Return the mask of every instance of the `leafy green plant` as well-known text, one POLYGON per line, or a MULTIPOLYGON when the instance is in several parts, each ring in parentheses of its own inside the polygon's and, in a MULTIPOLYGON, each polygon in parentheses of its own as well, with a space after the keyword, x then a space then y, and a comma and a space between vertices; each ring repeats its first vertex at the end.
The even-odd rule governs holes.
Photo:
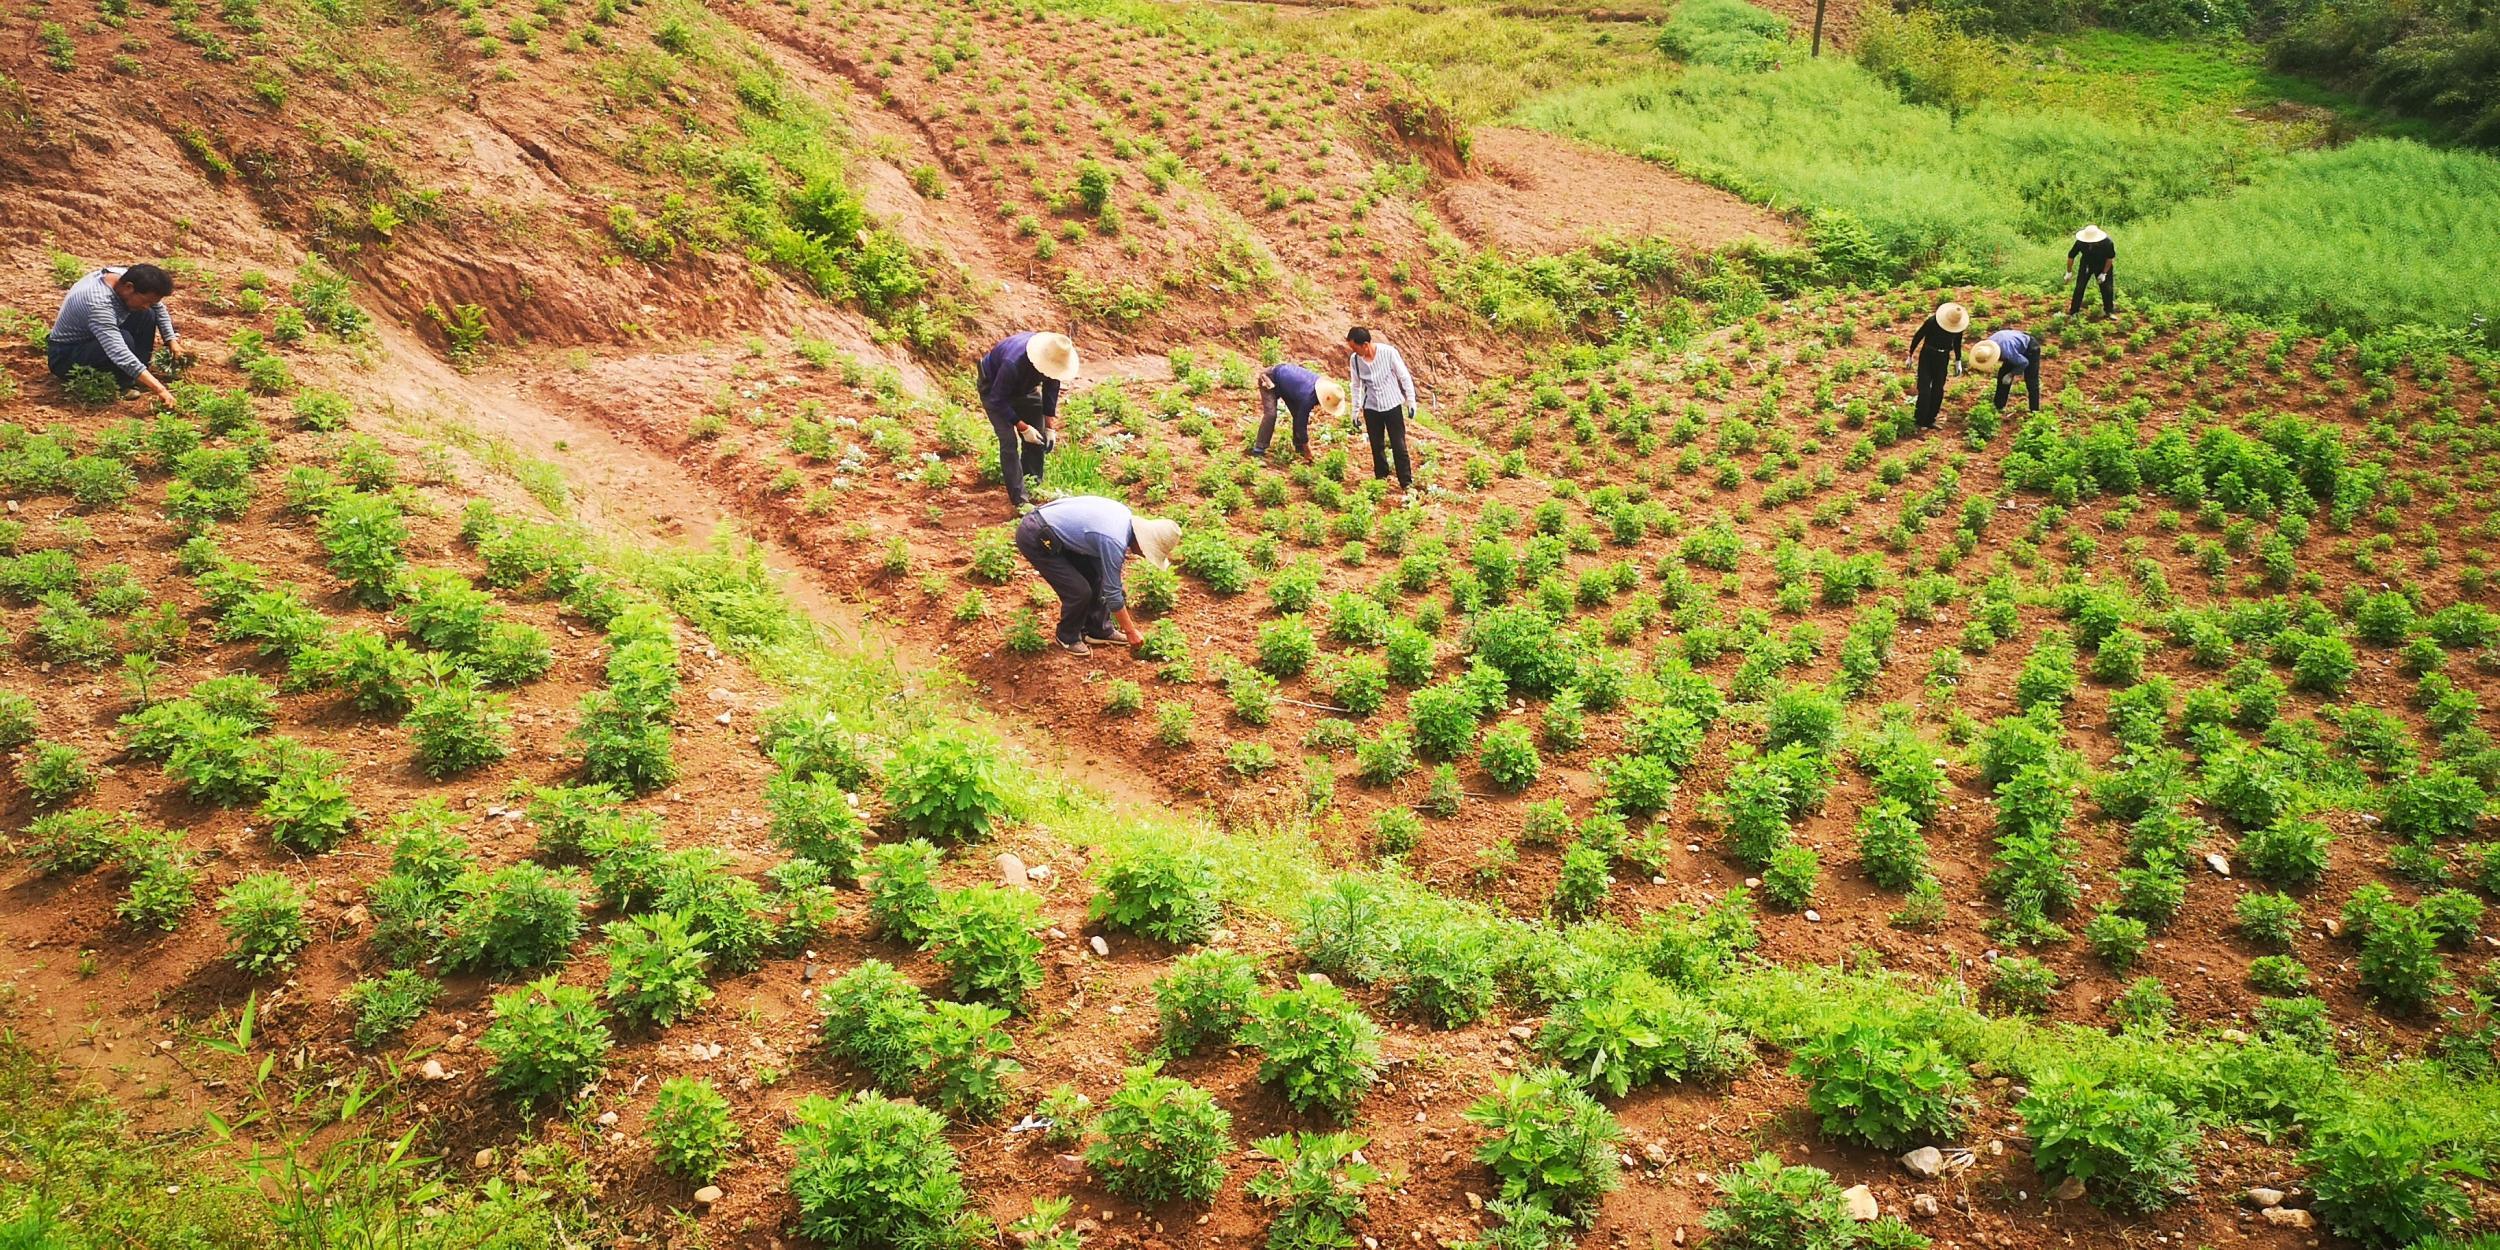
POLYGON ((490 1073, 497 1087, 526 1106, 571 1099, 603 1070, 612 1040, 594 996, 588 988, 561 985, 550 976, 494 996, 491 1020, 477 1045, 492 1058, 490 1073))
POLYGON ((2278 892, 2254 892, 2243 896, 2234 903, 2234 916, 2242 934, 2258 945, 2277 950, 2289 949, 2302 927, 2302 910, 2298 900, 2278 892))
POLYGON ((1807 1105, 1820 1117, 1824 1134, 1890 1151, 1950 1137, 1967 1118, 1962 1091, 1968 1079, 1962 1068, 1945 1054, 1933 1038, 1868 1023, 1854 1023, 1844 1029, 1812 1039, 1797 1049, 1790 1071, 1807 1082, 1807 1105))
POLYGON ((169 932, 173 931, 195 903, 197 871, 192 857, 182 846, 178 835, 161 831, 134 831, 123 839, 116 856, 116 864, 128 877, 123 898, 116 907, 116 915, 128 924, 169 932))
POLYGON ((1267 1250, 1341 1250, 1356 1243, 1347 1223, 1360 1218, 1366 1211, 1362 1190, 1385 1179, 1387 1175, 1364 1159, 1361 1152, 1369 1139, 1347 1133, 1297 1134, 1289 1132, 1254 1142, 1254 1149, 1277 1164, 1276 1170, 1259 1172, 1249 1183, 1250 1194, 1276 1209, 1266 1240, 1267 1250))
POLYGON ((704 977, 711 956, 686 916, 675 911, 655 911, 613 922, 605 927, 609 972, 604 995, 616 1012, 629 1023, 666 1026, 700 1008, 714 993, 704 977))
POLYGON ((1143 1202, 1208 1201, 1218 1191, 1228 1171, 1221 1159, 1230 1151, 1231 1116, 1204 1090, 1188 1082, 1161 1075, 1155 1063, 1131 1068, 1089 1128, 1095 1140, 1085 1153, 1086 1162, 1109 1192, 1143 1202))
POLYGON ((1206 940, 1222 916, 1214 865, 1203 856, 1176 843, 1143 846, 1113 859, 1097 872, 1099 887, 1089 906, 1089 916, 1115 930, 1140 934, 1160 941, 1189 945, 1206 940))
POLYGON ((1537 1050, 1594 1091, 1618 1098, 1651 1083, 1715 1080, 1735 1074, 1753 1060, 1751 1045, 1734 1021, 1641 968, 1621 971, 1557 1004, 1535 1043, 1537 1050))
POLYGON ((422 1017, 442 991, 441 983, 413 969, 396 968, 377 978, 367 978, 352 984, 341 1000, 355 1015, 350 1038, 360 1048, 370 1049, 398 1034, 422 1017))
POLYGON ((987 884, 941 894, 938 910, 925 942, 957 995, 987 1000, 1014 1011, 1042 981, 1039 900, 1028 891, 987 884))
POLYGON ((933 879, 943 859, 935 846, 915 838, 909 841, 878 844, 868 852, 865 876, 869 891, 867 909, 875 929, 895 940, 916 946, 927 942, 938 919, 939 895, 933 879))
POLYGON ((988 837, 1008 806, 1000 778, 1004 762, 995 746, 964 733, 929 730, 899 743, 886 772, 886 801, 893 818, 917 836, 945 841, 976 841, 988 837))
POLYGON ((1292 614, 1260 627, 1255 644, 1258 669, 1279 679, 1298 676, 1308 669, 1318 652, 1317 643, 1304 619, 1292 614))
POLYGON ((2038 960, 2025 956, 2008 956, 1996 960, 1988 989, 1989 996, 2008 1010, 2025 1014, 2038 1014, 2045 1011, 2058 985, 2058 978, 2054 971, 2038 960))
POLYGON ((661 1166, 670 1173, 690 1180, 709 1182, 727 1165, 731 1154, 741 1143, 744 1136, 732 1117, 730 1101, 707 1079, 681 1076, 666 1079, 659 1085, 650 1113, 647 1132, 661 1166))
POLYGON ((826 867, 833 880, 846 882, 855 878, 861 868, 867 825, 859 811, 857 797, 829 776, 797 777, 782 774, 768 782, 765 790, 775 842, 782 848, 826 867))
POLYGON ((131 828, 130 818, 89 808, 81 808, 38 816, 27 826, 23 850, 30 862, 45 876, 87 872, 110 860, 131 828))
POLYGON ((1250 1021, 1259 991, 1256 963, 1249 957, 1232 951, 1200 951, 1176 959, 1170 971, 1156 981, 1154 988, 1165 1049, 1175 1055, 1187 1055, 1205 1045, 1231 1042, 1250 1021))
POLYGON ((1542 773, 1543 763, 1532 734, 1525 724, 1514 721, 1497 726, 1485 734, 1479 753, 1479 762, 1496 785, 1507 791, 1517 792, 1533 785, 1542 773))
POLYGON ((1620 1183, 1616 1151, 1623 1135, 1615 1117, 1566 1074, 1556 1069, 1545 1068, 1498 1077, 1491 1093, 1466 1109, 1465 1118, 1489 1134, 1475 1152, 1476 1160, 1493 1170, 1504 1199, 1584 1222, 1594 1217, 1597 1203, 1620 1183))
POLYGON ((306 751, 286 757, 263 795, 260 812, 271 840, 281 847, 305 853, 321 853, 334 847, 361 818, 353 802, 350 776, 337 759, 326 752, 306 751))
POLYGON ((903 1245, 938 1250, 967 1250, 987 1243, 993 1233, 988 1221, 970 1209, 954 1150, 944 1138, 945 1121, 932 1111, 869 1091, 830 1097, 807 1095, 790 1108, 793 1127, 782 1138, 795 1155, 788 1186, 800 1213, 800 1231, 831 1250, 879 1250, 903 1245))
POLYGON ((1737 1250, 1846 1250, 1861 1244, 1864 1235, 1850 1214, 1840 1186, 1822 1168, 1783 1165, 1777 1156, 1765 1153, 1735 1166, 1714 1179, 1722 1200, 1703 1217, 1713 1246, 1737 1250))
POLYGON ((2321 1125, 2300 1160, 2314 1195, 2314 1209, 2329 1230, 2377 1250, 2442 1244, 2434 1239, 2460 1225, 2472 1215, 2472 1200, 2455 1178, 2482 1178, 2484 1167, 2446 1139, 2447 1125, 2360 1106, 2321 1125))
POLYGON ((1298 1111, 1319 1111, 1342 1122, 1348 1121, 1376 1079, 1381 1067, 1379 1027, 1335 985, 1317 981, 1271 995, 1257 1002, 1242 1033, 1243 1039, 1261 1052, 1260 1081, 1274 1088, 1298 1111))
POLYGON ((490 871, 473 868, 463 872, 447 886, 453 904, 444 924, 443 959, 448 966, 502 973, 525 972, 565 960, 583 925, 578 877, 570 870, 558 871, 524 861, 490 871))
POLYGON ((226 933, 230 958, 246 975, 262 975, 285 967, 310 940, 310 923, 304 911, 310 901, 301 888, 281 873, 263 871, 240 879, 220 896, 216 906, 226 933))
POLYGON ((18 767, 18 779, 37 808, 59 807, 93 788, 96 782, 96 770, 75 748, 58 742, 36 741, 28 747, 18 767))
POLYGON ((11 751, 37 738, 40 724, 39 711, 33 700, 25 694, 11 690, 0 690, 0 751, 11 751))
POLYGON ((439 778, 457 775, 505 758, 510 752, 504 696, 486 691, 480 676, 465 669, 452 667, 435 675, 414 701, 405 723, 411 728, 418 766, 430 776, 439 778))
POLYGON ((2417 1011, 2448 992, 2452 984, 2437 951, 2438 936, 2418 910, 2390 905, 2381 911, 2363 933, 2358 968, 2362 985, 2375 999, 2399 1011, 2417 1011))
POLYGON ((924 1060, 923 1044, 929 1010, 927 997, 889 964, 869 958, 831 982, 818 999, 824 1015, 823 1030, 828 1050, 858 1066, 881 1089, 907 1094, 918 1077, 924 1060))
POLYGON ((2017 1108, 2033 1141, 2033 1163, 2044 1181, 2080 1180, 2095 1203, 2121 1211, 2147 1212, 2170 1205, 2195 1181, 2196 1171, 2192 1156, 2200 1136, 2194 1121, 2166 1096, 2130 1086, 2105 1086, 2095 1078, 2073 1071, 2056 1071, 2040 1076, 2017 1108))

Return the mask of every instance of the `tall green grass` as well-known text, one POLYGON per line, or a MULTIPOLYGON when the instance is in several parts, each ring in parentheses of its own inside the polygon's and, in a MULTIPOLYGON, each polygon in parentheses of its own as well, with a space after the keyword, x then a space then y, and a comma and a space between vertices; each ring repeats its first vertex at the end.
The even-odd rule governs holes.
POLYGON ((2064 237, 2087 219, 2115 228, 2183 199, 2240 181, 2258 155, 2246 140, 2219 129, 2182 130, 2059 110, 1979 110, 1956 125, 1942 110, 1911 105, 1845 58, 1827 57, 1764 73, 1733 72, 1705 65, 1560 94, 1530 106, 1523 115, 1533 125, 1659 159, 1753 199, 1793 211, 1846 211, 1872 231, 1882 248, 1907 268, 1943 262, 1976 275, 1999 272, 2040 239, 2064 237))
MULTIPOLYGON (((2411 322, 2443 327, 2477 326, 2484 343, 2500 347, 2500 162, 2476 152, 2435 149, 2407 140, 2376 139, 2288 158, 2274 172, 2234 194, 2192 202, 2137 226, 2120 237, 2120 287, 2168 298, 2197 300, 2274 319, 2361 331, 2411 322)), ((2050 259, 2036 255, 2033 265, 2046 268, 2050 259)))

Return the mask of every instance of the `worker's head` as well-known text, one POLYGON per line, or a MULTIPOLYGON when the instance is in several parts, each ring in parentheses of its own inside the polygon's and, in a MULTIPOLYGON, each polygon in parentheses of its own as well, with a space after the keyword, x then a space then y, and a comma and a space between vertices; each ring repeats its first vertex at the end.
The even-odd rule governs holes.
POLYGON ((1071 382, 1079 376, 1081 366, 1078 351, 1072 340, 1065 335, 1049 332, 1037 332, 1027 340, 1026 353, 1028 361, 1046 377, 1062 383, 1071 382))
POLYGON ((150 308, 174 291, 175 285, 172 274, 157 265, 141 263, 130 266, 114 281, 113 288, 124 302, 135 308, 150 308))
POLYGON ((1959 334, 1967 328, 1969 317, 1967 308, 1955 302, 1947 301, 1938 306, 1933 315, 1938 326, 1948 333, 1959 334))
POLYGON ((1181 531, 1177 523, 1168 518, 1140 518, 1133 520, 1131 534, 1131 550, 1158 568, 1169 568, 1172 553, 1180 541, 1181 531))
POLYGON ((1346 342, 1351 352, 1367 360, 1375 358, 1377 349, 1370 331, 1361 325, 1350 329, 1346 336, 1346 342))
POLYGON ((2079 243, 2088 244, 2098 243, 2108 238, 2107 234, 2095 224, 2088 224, 2076 234, 2076 239, 2079 243))
POLYGON ((1348 398, 1345 387, 1340 383, 1326 379, 1320 379, 1315 387, 1317 408, 1322 416, 1332 418, 1342 417, 1347 410, 1348 398))
POLYGON ((1992 340, 1983 340, 1972 348, 1969 357, 1970 368, 1982 370, 1996 366, 2001 362, 2002 354, 1999 345, 1992 340))

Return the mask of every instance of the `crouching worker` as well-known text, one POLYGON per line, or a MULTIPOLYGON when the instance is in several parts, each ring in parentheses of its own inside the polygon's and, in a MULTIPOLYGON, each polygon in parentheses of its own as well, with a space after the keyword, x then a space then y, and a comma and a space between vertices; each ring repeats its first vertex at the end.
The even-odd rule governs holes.
POLYGON ((1983 370, 1992 367, 1998 368, 1994 398, 1995 408, 2002 413, 2008 403, 2014 379, 2019 374, 2026 387, 2029 411, 2037 413, 2040 409, 2040 380, 2039 347, 2035 337, 2019 330, 2007 329, 1995 332, 1972 348, 1969 355, 1970 368, 1983 370))
POLYGON ((137 264, 122 268, 101 268, 79 279, 68 291, 48 337, 48 366, 54 377, 66 380, 73 368, 84 366, 114 373, 125 390, 144 384, 170 407, 174 400, 166 385, 150 371, 159 334, 170 356, 178 354, 176 333, 169 312, 161 302, 174 291, 173 275, 153 264, 137 264))
POLYGON ((1265 458, 1274 434, 1280 405, 1290 413, 1292 442, 1296 453, 1307 459, 1310 455, 1309 424, 1314 411, 1333 421, 1344 417, 1348 400, 1343 386, 1301 366, 1287 363, 1269 367, 1258 374, 1257 385, 1262 414, 1251 455, 1265 458))
POLYGON ((1021 332, 998 342, 979 362, 977 379, 981 402, 999 440, 999 469, 1012 508, 1020 512, 1029 504, 1029 483, 1038 484, 1043 477, 1047 453, 1052 443, 1051 431, 1063 385, 1080 375, 1078 349, 1066 335, 1046 332, 1021 332))
POLYGON ((1139 645, 1145 639, 1127 606, 1123 575, 1125 561, 1133 555, 1165 569, 1180 539, 1180 526, 1168 519, 1138 517, 1118 501, 1096 496, 1072 496, 1035 508, 1019 523, 1015 540, 1020 553, 1056 592, 1062 607, 1055 637, 1064 649, 1078 655, 1090 654, 1090 643, 1139 645))

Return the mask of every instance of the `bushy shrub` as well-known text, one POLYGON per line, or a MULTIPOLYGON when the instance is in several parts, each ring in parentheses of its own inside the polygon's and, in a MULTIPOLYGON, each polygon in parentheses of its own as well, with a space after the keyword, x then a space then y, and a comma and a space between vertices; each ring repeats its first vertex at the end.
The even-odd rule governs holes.
POLYGON ((1115 930, 1140 934, 1167 943, 1192 944, 1206 940, 1222 916, 1214 865, 1202 855, 1176 843, 1152 845, 1120 856, 1098 871, 1099 888, 1089 906, 1089 916, 1115 930))
POLYGON ((1273 994, 1257 1003, 1241 1036, 1261 1052, 1260 1077, 1298 1111, 1318 1111, 1342 1122, 1348 1121, 1380 1070, 1379 1028, 1361 1009, 1332 984, 1313 982, 1302 987, 1273 994))
POLYGON ((1188 1055, 1203 1045, 1230 1043, 1250 1021, 1259 992, 1256 963, 1248 956, 1228 951, 1200 951, 1177 959, 1169 972, 1155 982, 1154 989, 1165 1050, 1176 1055, 1188 1055))
POLYGON ((2324 823, 2299 817, 2288 817, 2244 833, 2237 849, 2237 857, 2244 870, 2259 880, 2285 887, 2304 887, 2320 881, 2328 865, 2333 835, 2324 823))
POLYGON ((1356 1244, 1347 1224, 1366 1213, 1362 1190, 1387 1176, 1361 1156, 1368 1139, 1345 1133, 1299 1134, 1289 1132, 1257 1141, 1253 1148, 1277 1164, 1276 1170, 1259 1172, 1249 1183, 1250 1193, 1277 1210, 1265 1243, 1270 1250, 1331 1250, 1356 1244))
POLYGON ((934 1112, 868 1091, 835 1096, 806 1095, 789 1109, 794 1126, 782 1138, 794 1153, 788 1187, 800 1213, 800 1231, 833 1250, 877 1250, 905 1246, 935 1250, 967 1250, 988 1243, 994 1232, 987 1219, 970 1210, 954 1150, 944 1138, 945 1121, 934 1112))
POLYGON ((1498 1077, 1491 1093, 1468 1108, 1464 1118, 1489 1134, 1476 1150, 1475 1159, 1490 1168, 1500 1183, 1503 1199, 1581 1221, 1593 1218, 1598 1202, 1620 1183, 1616 1150, 1623 1134, 1614 1116, 1564 1072, 1550 1067, 1498 1077))
POLYGON ((1497 786, 1506 791, 1517 792, 1532 786, 1542 773, 1542 760, 1531 732, 1522 722, 1510 721, 1497 726, 1485 734, 1479 754, 1479 763, 1497 786))
POLYGON ((524 1104, 571 1099, 603 1070, 612 1042, 596 1000, 587 988, 561 985, 550 976, 493 997, 492 1020, 477 1044, 492 1058, 491 1073, 497 1086, 524 1104))
POLYGON ((877 931, 901 943, 918 946, 927 940, 938 917, 939 895, 933 879, 942 861, 938 849, 925 841, 915 840, 879 844, 868 852, 865 876, 869 892, 866 908, 877 931))
POLYGON ((2097 913, 2084 927, 2084 938, 2097 955, 2115 971, 2124 972, 2141 957, 2149 942, 2149 926, 2140 918, 2111 910, 2097 913))
POLYGON ((996 746, 963 733, 929 730, 906 739, 898 746, 886 772, 886 801, 893 818, 917 836, 944 841, 974 841, 987 838, 1008 806, 1001 779, 1004 762, 996 746))
POLYGON ((1946 1140, 1965 1120, 1962 1091, 1968 1076, 1932 1039, 1877 1025, 1859 1023, 1812 1040, 1797 1049, 1790 1071, 1807 1082, 1808 1107, 1820 1117, 1824 1134, 1890 1151, 1926 1142, 1946 1140))
POLYGON ((661 1167, 670 1173, 694 1181, 709 1182, 727 1165, 731 1153, 740 1145, 743 1135, 731 1115, 731 1103, 706 1079, 680 1076, 666 1079, 658 1086, 646 1130, 661 1167))
POLYGON ((308 751, 287 760, 263 795, 260 812, 271 840, 279 846, 305 853, 321 853, 335 846, 362 817, 353 804, 351 778, 340 761, 326 752, 308 751))
POLYGON ((1888 889, 1905 889, 1928 875, 1927 846, 1918 824, 1910 809, 1898 800, 1884 797, 1862 811, 1859 819, 1857 848, 1860 864, 1871 880, 1888 889))
POLYGON ((505 758, 510 752, 504 696, 486 691, 478 675, 456 666, 436 677, 416 698, 405 722, 411 728, 418 764, 429 776, 440 778, 460 774, 505 758))
POLYGON ((783 773, 767 783, 766 792, 775 842, 784 849, 825 867, 833 881, 848 882, 856 878, 861 867, 867 829, 854 796, 830 776, 794 777, 783 773))
POLYGON ((445 922, 444 959, 447 965, 504 974, 527 971, 564 961, 583 926, 578 878, 569 870, 560 872, 530 863, 519 863, 491 871, 472 869, 461 874, 448 888, 455 902, 445 922))
POLYGON ((250 975, 261 975, 284 968, 310 940, 310 922, 304 911, 310 901, 302 889, 281 873, 261 872, 243 877, 222 894, 216 905, 227 939, 229 957, 237 968, 250 975))
POLYGON ((1303 617, 1294 614, 1261 626, 1256 639, 1257 667, 1269 675, 1280 679, 1298 676, 1307 670, 1318 654, 1317 643, 1303 617))
POLYGON ((1533 697, 1548 697, 1570 683, 1576 675, 1580 652, 1569 637, 1557 631, 1552 620, 1539 611, 1525 607, 1502 607, 1480 614, 1470 626, 1466 640, 1470 652, 1503 673, 1513 691, 1533 697))
POLYGON ((2384 792, 2384 828, 2401 837, 2461 837, 2473 832, 2488 798, 2481 784, 2447 764, 2434 764, 2426 773, 2391 783, 2384 792))
POLYGON ((1811 686, 1782 686, 1766 703, 1767 732, 1765 750, 1773 750, 1795 742, 1817 751, 1829 750, 1837 737, 1844 715, 1840 699, 1827 690, 1811 686))
POLYGON ((1596 1091, 1618 1098, 1651 1083, 1723 1079, 1744 1068, 1753 1059, 1750 1042, 1730 1018, 1690 997, 1642 969, 1631 968, 1558 1004, 1534 1042, 1539 1052, 1596 1091))
POLYGON ((941 895, 937 913, 925 941, 958 996, 987 1000, 1011 1010, 1021 1007, 1027 995, 1042 984, 1039 900, 1030 892, 986 883, 941 895))
POLYGON ((819 997, 826 1045, 833 1054, 858 1066, 877 1087, 898 1094, 908 1093, 919 1076, 924 1059, 923 1042, 929 1008, 926 996, 889 964, 869 958, 829 983, 819 997))
POLYGON ((1474 744, 1479 721, 1476 703, 1464 689, 1454 684, 1445 683, 1416 690, 1409 698, 1407 712, 1414 730, 1416 750, 1426 758, 1441 761, 1454 760, 1466 753, 1474 744))
POLYGON ((2046 1010, 2051 996, 2059 985, 2057 975, 2044 964, 2030 957, 2010 956, 1996 960, 1988 991, 1990 997, 2005 1008, 2022 1014, 2038 1014, 2046 1010))
POLYGON ((2299 1157, 2314 1195, 2314 1209, 2329 1230, 2377 1250, 2441 1244, 2435 1238, 2458 1227, 2473 1214, 2472 1199, 2454 1178, 2480 1176, 2481 1168, 2452 1144, 2450 1125, 2398 1111, 2359 1107, 2316 1128, 2310 1147, 2299 1157))
POLYGON ((128 817, 85 808, 41 815, 28 824, 23 851, 39 872, 49 875, 87 872, 111 859, 132 826, 128 817))
POLYGON ((1900 1246, 1907 1229, 1874 1231, 1880 1225, 1898 1225, 1894 1220, 1862 1226, 1852 1218, 1842 1189, 1827 1172, 1812 1166, 1784 1166, 1777 1156, 1765 1153, 1734 1167, 1714 1178, 1722 1201, 1703 1216, 1710 1232, 1708 1245, 1734 1250, 1849 1250, 1861 1246, 1900 1246))
POLYGON ((665 1026, 694 1011, 713 996, 704 974, 710 957, 684 915, 671 911, 656 911, 614 922, 605 927, 609 972, 604 996, 628 1023, 665 1026))
POLYGON ((1207 1092, 1185 1081, 1160 1075, 1154 1064, 1129 1069, 1120 1089, 1112 1095, 1090 1128, 1095 1141, 1086 1151, 1086 1162, 1109 1192, 1142 1202, 1208 1201, 1221 1186, 1227 1171, 1221 1159, 1230 1149, 1231 1117, 1207 1092))
POLYGON ((411 968, 396 968, 377 978, 360 979, 341 998, 355 1016, 350 1038, 357 1047, 369 1049, 406 1029, 427 1011, 441 991, 441 983, 411 968))
POLYGON ((2072 1072, 2051 1072, 2038 1079, 2017 1109, 2033 1142, 2033 1163, 2043 1180, 2059 1184, 2071 1178, 2083 1182, 2094 1203, 2121 1211, 2142 1212, 2169 1206, 2194 1183, 2196 1173, 2192 1155, 2200 1137, 2193 1119, 2167 1097, 2142 1088, 2103 1085, 2092 1078, 2072 1072))
POLYGON ((62 743, 38 741, 28 747, 18 769, 18 779, 38 809, 59 807, 94 787, 96 771, 76 749, 62 743))
POLYGON ((2270 949, 2288 949, 2303 927, 2300 903, 2286 894, 2270 892, 2252 892, 2241 897, 2234 905, 2234 915, 2241 932, 2253 942, 2270 949))
POLYGON ((1495 930, 1487 926, 1450 923, 1421 925, 1403 938, 1394 954, 1390 974, 1395 983, 1392 1000, 1397 1006, 1418 1011, 1429 1025, 1440 1028, 1457 1028, 1474 1022, 1489 1014, 1498 998, 1504 957, 1495 930))
POLYGON ((2399 1011, 2416 1011, 2448 992, 2452 985, 2437 951, 2438 936, 2417 910, 2390 905, 2377 912, 2363 932, 2358 968, 2362 986, 2377 1000, 2399 1011))

